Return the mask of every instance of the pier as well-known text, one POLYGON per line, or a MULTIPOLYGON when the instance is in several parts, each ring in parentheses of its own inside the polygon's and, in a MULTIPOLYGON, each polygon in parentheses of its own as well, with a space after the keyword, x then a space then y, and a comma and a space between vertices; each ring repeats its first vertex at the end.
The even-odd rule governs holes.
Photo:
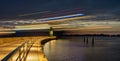
POLYGON ((47 61, 47 59, 44 53, 42 47, 43 49, 43 45, 41 43, 42 40, 46 41, 43 39, 51 39, 51 40, 55 38, 53 35, 53 37, 45 36, 36 36, 32 37, 20 37, 6 38, 0 38, 0 40, 4 40, 3 39, 5 40, 10 39, 10 41, 9 40, 5 43, 4 41, 0 46, 1 50, 0 48, 0 60, 3 61, 7 61, 5 60, 10 61, 16 61, 14 60, 21 61, 47 61), (30 49, 28 49, 28 52, 26 48, 27 48, 30 47, 30 49), (11 42, 12 39, 14 41, 11 42))

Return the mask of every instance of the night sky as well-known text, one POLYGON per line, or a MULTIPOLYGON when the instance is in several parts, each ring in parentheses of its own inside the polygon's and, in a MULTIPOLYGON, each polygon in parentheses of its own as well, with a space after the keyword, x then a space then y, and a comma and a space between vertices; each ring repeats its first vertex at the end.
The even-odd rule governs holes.
MULTIPOLYGON (((49 11, 51 12, 63 10, 69 9, 76 8, 84 9, 88 15, 90 14, 105 13, 117 15, 119 15, 120 7, 120 0, 0 0, 0 19, 15 18, 17 17, 18 19, 19 15, 32 13, 39 12, 49 11)), ((27 17, 25 17, 29 19, 30 18, 34 18, 34 15, 33 17, 31 16, 27 17)), ((43 14, 38 13, 40 14, 37 14, 37 16, 41 16, 43 14)))
MULTIPOLYGON (((42 22, 49 24, 51 26, 56 29, 60 29, 66 31, 67 31, 74 34, 74 33, 79 34, 105 34, 120 34, 120 0, 0 0, 0 26, 3 27, 15 27, 16 25, 25 24, 40 23, 44 23, 42 22), (46 18, 56 17, 68 15, 76 14, 80 13, 84 14, 86 15, 81 17, 68 18, 56 20, 57 21, 52 20, 48 20, 46 21, 46 18), (45 19, 45 20, 42 21, 41 19, 45 19)), ((31 27, 31 29, 33 28, 35 27, 31 27)))

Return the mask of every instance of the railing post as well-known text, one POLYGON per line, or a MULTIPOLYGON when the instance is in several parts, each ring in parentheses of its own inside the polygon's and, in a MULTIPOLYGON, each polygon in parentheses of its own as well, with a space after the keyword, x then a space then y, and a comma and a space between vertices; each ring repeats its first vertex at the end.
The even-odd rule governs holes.
POLYGON ((10 60, 7 61, 13 61, 13 57, 11 57, 10 60))
POLYGON ((21 47, 19 50, 19 61, 21 61, 21 47))
POLYGON ((25 46, 25 43, 23 46, 23 53, 22 57, 24 60, 25 56, 25 48, 24 50, 25 46))

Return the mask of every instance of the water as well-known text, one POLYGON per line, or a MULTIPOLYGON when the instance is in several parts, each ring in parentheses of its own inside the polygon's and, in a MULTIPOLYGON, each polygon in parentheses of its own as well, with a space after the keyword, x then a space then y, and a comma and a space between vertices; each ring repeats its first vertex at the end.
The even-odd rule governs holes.
POLYGON ((118 37, 94 37, 95 40, 94 41, 94 45, 92 45, 92 39, 93 37, 88 37, 88 45, 85 41, 84 43, 84 39, 81 35, 80 37, 66 37, 56 40, 54 40, 50 42, 46 43, 46 45, 44 47, 44 51, 49 61, 120 61, 120 38, 118 37))

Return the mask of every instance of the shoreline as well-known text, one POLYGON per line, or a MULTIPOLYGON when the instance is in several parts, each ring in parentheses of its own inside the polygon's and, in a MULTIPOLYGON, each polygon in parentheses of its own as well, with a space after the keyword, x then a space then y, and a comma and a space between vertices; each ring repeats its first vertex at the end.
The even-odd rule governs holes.
POLYGON ((41 45, 40 48, 41 48, 45 58, 46 58, 46 61, 48 61, 48 59, 44 51, 44 47, 46 43, 52 41, 50 40, 55 40, 57 38, 55 37, 51 37, 53 38, 48 38, 41 40, 40 45, 41 45))

